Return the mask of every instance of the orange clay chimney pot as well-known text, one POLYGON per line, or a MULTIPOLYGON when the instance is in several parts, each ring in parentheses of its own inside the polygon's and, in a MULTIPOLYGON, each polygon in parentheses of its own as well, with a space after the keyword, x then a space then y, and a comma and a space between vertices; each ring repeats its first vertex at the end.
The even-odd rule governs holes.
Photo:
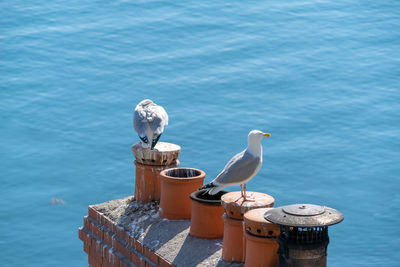
POLYGON ((169 165, 165 166, 148 165, 142 164, 136 161, 134 162, 136 167, 135 192, 135 200, 139 203, 147 203, 153 201, 160 201, 160 189, 161 185, 160 184, 159 173, 165 169, 170 168, 174 168, 179 166, 179 160, 176 160, 175 162, 169 165))
POLYGON ((221 205, 221 196, 229 192, 226 191, 221 191, 215 195, 210 195, 206 193, 207 189, 196 191, 191 194, 190 197, 192 201, 192 210, 190 230, 190 235, 200 238, 205 238, 209 239, 222 238, 224 230, 224 223, 222 217, 224 210, 221 205))
POLYGON ((190 198, 190 194, 202 186, 205 176, 205 172, 199 169, 187 168, 174 168, 163 170, 160 174, 161 187, 160 206, 160 217, 161 217, 173 220, 186 219, 190 219, 191 217, 192 204, 190 198))
POLYGON ((280 233, 280 229, 279 225, 274 224, 264 219, 264 214, 272 208, 259 208, 248 211, 244 215, 245 229, 246 247, 245 266, 249 267, 256 266, 274 267, 278 266, 278 248, 277 237, 280 233))
POLYGON ((138 203, 146 203, 157 200, 160 200, 160 183, 159 174, 163 169, 178 167, 179 163, 178 157, 180 152, 180 146, 171 143, 161 142, 158 143, 153 150, 147 148, 143 148, 140 142, 132 146, 132 151, 136 159, 134 163, 136 167, 135 184, 135 198, 138 203))
POLYGON ((236 191, 225 194, 221 197, 222 205, 225 211, 224 220, 224 232, 222 256, 223 260, 230 262, 245 262, 246 248, 243 226, 243 217, 244 213, 252 209, 261 208, 271 208, 274 204, 274 198, 271 196, 263 193, 247 191, 247 198, 254 201, 244 201, 240 191, 236 191))

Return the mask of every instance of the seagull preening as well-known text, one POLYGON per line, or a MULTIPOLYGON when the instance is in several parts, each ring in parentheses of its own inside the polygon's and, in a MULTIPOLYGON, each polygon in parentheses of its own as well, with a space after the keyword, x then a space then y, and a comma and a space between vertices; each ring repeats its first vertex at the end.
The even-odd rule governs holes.
POLYGON ((261 140, 265 137, 270 137, 271 135, 258 130, 251 130, 248 135, 248 145, 245 150, 237 154, 228 162, 223 170, 214 180, 199 189, 208 189, 208 193, 211 195, 215 195, 224 188, 231 185, 240 184, 241 190, 241 194, 244 200, 246 200, 246 183, 258 173, 262 165, 262 149, 261 140))
POLYGON ((138 104, 135 109, 134 113, 133 122, 133 126, 135 130, 138 134, 142 142, 142 146, 144 147, 153 149, 158 141, 164 129, 164 126, 168 125, 168 116, 164 108, 154 103, 150 99, 145 99, 138 104))

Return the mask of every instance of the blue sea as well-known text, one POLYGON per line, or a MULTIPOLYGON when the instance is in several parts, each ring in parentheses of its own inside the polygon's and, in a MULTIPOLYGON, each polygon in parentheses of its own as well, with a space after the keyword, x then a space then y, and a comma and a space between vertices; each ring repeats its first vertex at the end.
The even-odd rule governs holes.
MULTIPOLYGON (((139 101, 149 98, 166 109, 170 120, 161 140, 181 145, 180 166, 198 168, 207 172, 206 182, 211 181, 222 169, 231 157, 246 147, 248 131, 258 129, 271 133, 272 137, 263 139, 263 167, 248 185, 248 190, 260 191, 275 196, 277 206, 299 203, 326 205, 343 212, 345 220, 329 229, 328 266, 400 266, 400 54, 400 2, 395 0, 373 1, 303 1, 89 1, 41 0, 36 1, 0 1, 0 8, 0 258, 0 266, 87 266, 87 258, 77 234, 89 205, 133 195, 134 189, 134 167, 131 146, 139 140, 132 127, 133 109, 139 101), (53 198, 59 199, 59 203, 51 203, 53 198)), ((239 190, 238 185, 228 190, 239 190)))

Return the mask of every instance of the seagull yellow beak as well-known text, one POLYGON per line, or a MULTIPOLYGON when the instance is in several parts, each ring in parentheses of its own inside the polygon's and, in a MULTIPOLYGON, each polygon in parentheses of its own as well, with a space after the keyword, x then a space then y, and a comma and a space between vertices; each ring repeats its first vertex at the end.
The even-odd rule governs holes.
POLYGON ((272 136, 271 135, 270 133, 264 133, 263 136, 268 137, 272 136))

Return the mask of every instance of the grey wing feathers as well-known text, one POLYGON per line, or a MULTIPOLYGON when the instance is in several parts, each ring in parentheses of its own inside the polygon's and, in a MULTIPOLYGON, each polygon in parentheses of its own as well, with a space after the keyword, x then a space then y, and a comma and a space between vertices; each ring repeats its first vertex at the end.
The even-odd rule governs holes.
POLYGON ((153 121, 149 122, 149 125, 153 133, 158 136, 159 135, 163 132, 165 124, 166 125, 168 125, 168 116, 164 108, 160 106, 156 105, 151 107, 151 110, 154 117, 153 116, 153 121))
POLYGON ((144 120, 144 116, 143 115, 147 114, 138 108, 136 108, 134 112, 134 121, 133 125, 135 130, 138 134, 141 138, 142 137, 146 136, 146 133, 148 125, 146 121, 142 121, 144 120))
POLYGON ((225 167, 223 171, 217 176, 214 182, 218 184, 227 184, 227 185, 240 183, 245 180, 252 176, 260 163, 260 158, 255 157, 250 154, 243 151, 232 158, 225 167))

